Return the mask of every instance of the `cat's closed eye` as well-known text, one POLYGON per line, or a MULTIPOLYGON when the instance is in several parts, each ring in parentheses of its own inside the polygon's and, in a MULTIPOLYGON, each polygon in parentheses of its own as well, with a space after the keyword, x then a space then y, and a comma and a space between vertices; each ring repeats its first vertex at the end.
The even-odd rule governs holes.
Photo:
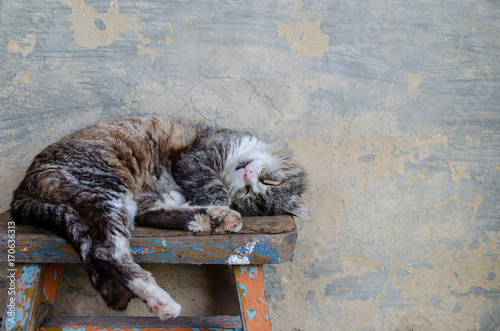
POLYGON ((235 171, 236 169, 236 171, 244 168, 249 164, 252 162, 250 161, 243 161, 241 162, 237 165, 235 171))
POLYGON ((267 179, 259 179, 260 182, 265 185, 270 186, 280 186, 282 183, 283 182, 279 180, 267 179))

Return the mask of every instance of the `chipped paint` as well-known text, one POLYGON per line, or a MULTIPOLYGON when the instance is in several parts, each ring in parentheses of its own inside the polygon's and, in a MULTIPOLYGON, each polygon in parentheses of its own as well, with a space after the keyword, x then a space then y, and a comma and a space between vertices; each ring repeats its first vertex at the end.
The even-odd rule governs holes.
POLYGON ((137 45, 138 53, 140 55, 149 55, 151 59, 152 62, 156 61, 155 60, 159 55, 159 51, 153 49, 153 48, 145 46, 143 43, 137 45))
POLYGON ((28 33, 21 43, 18 43, 15 39, 11 39, 8 44, 8 49, 9 53, 21 53, 23 57, 25 57, 34 51, 35 46, 36 42, 36 34, 32 33, 28 33))
MULTIPOLYGON (((0 39, 3 67, 1 98, 0 203, 2 210, 8 210, 12 194, 33 157, 50 142, 103 118, 142 112, 181 116, 229 128, 242 129, 295 149, 309 176, 309 191, 303 196, 315 219, 310 224, 297 220, 299 235, 293 261, 264 267, 274 330, 290 330, 451 329, 495 330, 500 328, 497 291, 500 287, 498 214, 500 178, 498 96, 500 86, 499 9, 495 1, 422 1, 402 3, 391 0, 364 1, 292 1, 281 7, 267 0, 242 4, 203 1, 180 6, 175 2, 117 0, 111 9, 110 0, 51 2, 50 7, 19 0, 3 1, 0 39), (118 33, 106 35, 110 28, 118 33)), ((60 309, 75 314, 98 314, 109 310, 90 293, 94 293, 81 269, 69 268, 64 288, 66 299, 60 309), (71 301, 76 291, 83 298, 71 301)), ((188 272, 180 273, 189 285, 178 286, 170 266, 155 266, 156 277, 176 290, 194 315, 213 307, 211 287, 188 272)), ((174 246, 167 239, 144 247, 133 256, 145 262, 167 253, 176 261, 195 260, 199 254, 194 245, 184 252, 169 251, 174 246), (157 246, 166 252, 149 252, 157 246)), ((228 249, 222 261, 248 262, 269 248, 261 242, 247 255, 243 241, 228 249)), ((127 311, 116 315, 149 314, 133 301, 127 311)), ((19 256, 28 252, 29 246, 19 246, 19 256)))
POLYGON ((236 266, 234 269, 235 276, 239 291, 239 297, 243 323, 245 324, 244 330, 254 330, 271 331, 271 321, 270 321, 268 305, 266 298, 266 293, 262 266, 236 266))
POLYGON ((451 174, 452 180, 457 184, 455 185, 459 185, 461 180, 464 179, 472 179, 471 174, 466 171, 470 164, 469 163, 449 162, 449 166, 451 174))
POLYGON ((324 33, 320 27, 322 20, 312 21, 306 20, 299 24, 289 24, 277 20, 275 21, 278 26, 278 32, 280 37, 285 37, 290 44, 290 50, 297 51, 300 56, 306 55, 311 56, 322 57, 328 49, 329 47, 330 36, 324 33))
POLYGON ((248 257, 240 255, 241 254, 233 254, 232 256, 231 254, 226 262, 226 264, 231 265, 245 265, 250 264, 248 257))
POLYGON ((169 33, 165 39, 165 40, 167 43, 171 43, 173 39, 173 36, 172 38, 174 31, 175 33, 175 30, 172 23, 171 22, 167 22, 167 24, 169 28, 169 33))
POLYGON ((227 258, 226 264, 231 265, 245 265, 250 264, 250 261, 247 255, 251 254, 254 251, 255 247, 259 242, 260 241, 253 241, 245 243, 245 245, 235 250, 235 254, 231 254, 228 259, 227 258))
POLYGON ((6 330, 22 330, 29 329, 34 322, 33 316, 37 315, 35 304, 39 289, 40 284, 39 281, 41 277, 42 271, 41 265, 31 264, 26 264, 24 265, 19 265, 15 273, 16 277, 15 302, 14 300, 15 306, 10 308, 7 306, 4 324, 6 330))
POLYGON ((411 73, 408 79, 408 91, 414 93, 417 91, 420 85, 423 80, 422 75, 418 75, 411 73))
POLYGON ((133 28, 140 30, 142 28, 139 15, 125 15, 120 13, 120 6, 116 0, 111 0, 108 10, 103 14, 98 12, 92 4, 88 4, 83 1, 79 1, 61 0, 63 4, 71 8, 72 12, 66 17, 71 23, 70 28, 74 33, 74 42, 79 45, 91 49, 108 46, 118 41, 125 40, 121 34, 133 28))

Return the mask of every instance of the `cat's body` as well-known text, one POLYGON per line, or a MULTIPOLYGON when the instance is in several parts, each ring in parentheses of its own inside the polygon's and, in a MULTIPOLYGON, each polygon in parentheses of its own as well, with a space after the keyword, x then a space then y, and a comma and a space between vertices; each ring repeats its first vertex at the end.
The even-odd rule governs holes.
POLYGON ((280 151, 249 134, 214 128, 202 124, 175 119, 150 116, 139 116, 106 121, 76 132, 49 146, 36 157, 15 193, 11 208, 15 221, 48 228, 66 238, 80 255, 93 285, 100 293, 108 305, 116 309, 124 309, 131 298, 140 297, 161 319, 179 315, 180 306, 163 290, 157 285, 153 277, 133 261, 129 246, 129 240, 134 224, 193 231, 237 232, 242 228, 241 215, 271 215, 289 213, 310 220, 310 214, 299 196, 305 189, 304 171, 295 163, 289 152, 280 151))

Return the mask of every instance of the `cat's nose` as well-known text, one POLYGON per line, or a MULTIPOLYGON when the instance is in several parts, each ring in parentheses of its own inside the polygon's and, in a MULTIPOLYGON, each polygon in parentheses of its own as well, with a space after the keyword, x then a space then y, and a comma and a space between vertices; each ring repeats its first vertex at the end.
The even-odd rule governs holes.
POLYGON ((255 177, 255 173, 251 170, 247 169, 245 169, 244 177, 245 181, 249 183, 253 181, 255 177))

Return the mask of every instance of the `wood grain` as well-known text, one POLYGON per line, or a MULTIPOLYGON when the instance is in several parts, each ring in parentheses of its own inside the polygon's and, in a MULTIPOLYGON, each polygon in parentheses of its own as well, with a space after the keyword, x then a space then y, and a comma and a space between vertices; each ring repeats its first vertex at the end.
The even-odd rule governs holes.
MULTIPOLYGON (((183 231, 174 231, 154 228, 138 227, 133 233, 131 240, 131 250, 137 263, 201 264, 269 264, 286 262, 292 258, 297 236, 297 232, 292 216, 275 216, 273 217, 256 217, 244 218, 244 227, 241 232, 233 234, 212 235, 211 233, 194 233, 183 231)), ((31 226, 19 225, 16 228, 16 263, 79 263, 80 259, 72 247, 62 238, 47 230, 31 226)), ((5 245, 8 239, 7 234, 7 222, 11 221, 10 214, 8 212, 0 214, 0 243, 5 245)), ((5 262, 7 258, 3 250, 0 260, 5 262)))

